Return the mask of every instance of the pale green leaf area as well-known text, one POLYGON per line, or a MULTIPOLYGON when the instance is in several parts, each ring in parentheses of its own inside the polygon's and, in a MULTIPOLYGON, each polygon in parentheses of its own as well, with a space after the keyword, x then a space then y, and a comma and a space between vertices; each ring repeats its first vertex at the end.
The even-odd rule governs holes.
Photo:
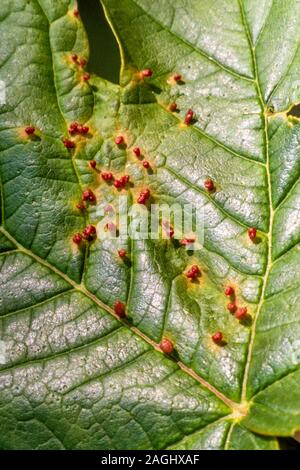
POLYGON ((0 170, 1 192, 0 266, 0 449, 279 449, 278 436, 293 436, 300 427, 300 182, 300 120, 289 111, 300 101, 300 1, 290 0, 101 0, 103 9, 120 46, 122 62, 119 86, 87 72, 77 61, 89 58, 88 40, 74 0, 0 0, 0 79, 5 83, 6 103, 0 106, 0 170), (100 222, 96 207, 91 204, 83 211, 77 207, 86 188, 92 188, 99 206, 116 206, 120 193, 127 196, 129 205, 136 202, 141 190, 149 187, 152 202, 188 204, 205 209, 203 249, 191 253, 173 240, 117 240, 97 240, 76 245, 71 238, 88 225, 100 222), (248 308, 248 321, 238 321, 228 310, 224 288, 233 285, 237 304, 248 308), (128 173, 131 183, 122 191, 102 180, 100 172, 110 171, 117 177, 128 173), (67 131, 73 120, 89 127, 89 134, 70 136, 67 131), (200 282, 190 282, 185 273, 193 263, 201 268, 200 282), (172 341, 175 353, 167 357, 158 346, 164 336, 172 341), (112 309, 117 300, 126 303, 127 318, 119 320, 112 309), (184 119, 189 107, 196 113, 192 124, 184 125, 184 119), (217 345, 211 338, 216 331, 222 331, 225 342, 217 345), (215 192, 209 192, 203 184, 208 177, 215 182, 215 192), (63 139, 71 138, 76 146, 70 150, 63 145, 63 139), (257 228, 255 242, 248 237, 249 227, 257 228), (140 71, 149 68, 153 76, 141 79, 140 71), (115 137, 122 134, 126 145, 115 145, 115 137), (126 261, 117 256, 120 247, 127 250, 126 261), (135 158, 133 147, 142 148, 142 159, 135 158), (143 158, 151 163, 151 171, 144 170, 143 158), (171 112, 168 105, 177 102, 177 112, 171 112), (36 128, 31 136, 24 131, 29 126, 36 128), (89 166, 89 160, 96 160, 96 171, 89 166), (182 80, 175 82, 172 75, 181 74, 182 80))

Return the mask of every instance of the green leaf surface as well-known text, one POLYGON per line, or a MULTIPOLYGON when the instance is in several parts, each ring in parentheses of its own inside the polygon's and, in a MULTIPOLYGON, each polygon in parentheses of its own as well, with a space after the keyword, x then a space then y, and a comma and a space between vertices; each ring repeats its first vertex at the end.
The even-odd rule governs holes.
POLYGON ((85 70, 72 60, 73 53, 88 60, 89 44, 74 0, 2 0, 0 14, 0 79, 5 83, 5 103, 0 106, 0 170, 1 192, 0 267, 0 449, 278 449, 278 436, 293 436, 300 427, 299 391, 300 339, 300 252, 299 119, 293 115, 293 106, 300 101, 299 0, 187 0, 101 0, 105 13, 120 45, 122 60, 119 86, 93 75, 84 81, 85 70), (71 241, 75 233, 101 221, 96 208, 117 207, 120 191, 103 181, 99 172, 90 169, 89 160, 96 160, 98 170, 130 175, 132 184, 120 193, 133 205, 143 187, 149 188, 154 203, 191 203, 204 211, 203 249, 191 253, 171 240, 98 239, 78 246, 71 241), (234 286, 237 305, 248 307, 249 320, 240 322, 227 311, 228 300, 223 291, 228 284, 234 286), (69 150, 62 143, 73 120, 89 126, 89 135, 71 137, 77 145, 69 150), (83 211, 76 207, 87 187, 94 191, 98 202, 83 211), (201 266, 200 282, 191 283, 184 274, 193 263, 201 266), (172 356, 163 355, 158 345, 165 336, 172 341, 176 350, 172 356), (131 150, 138 145, 153 169, 147 172, 131 150), (126 304, 127 319, 119 320, 112 307, 118 299, 126 304), (189 127, 182 123, 189 107, 195 112, 195 120, 189 127), (222 330, 225 341, 222 345, 215 344, 210 336, 222 330), (217 191, 209 193, 203 184, 208 177, 214 180, 217 191), (154 71, 152 77, 140 80, 139 71, 148 68, 154 71), (255 243, 248 238, 247 228, 256 227, 258 232, 255 243), (122 133, 127 145, 117 146, 114 137, 122 133), (121 247, 128 251, 126 263, 116 253, 121 247), (168 105, 176 100, 178 112, 169 112, 168 105), (28 137, 24 128, 34 126, 35 134, 28 137), (176 72, 183 76, 179 83, 171 79, 176 72))

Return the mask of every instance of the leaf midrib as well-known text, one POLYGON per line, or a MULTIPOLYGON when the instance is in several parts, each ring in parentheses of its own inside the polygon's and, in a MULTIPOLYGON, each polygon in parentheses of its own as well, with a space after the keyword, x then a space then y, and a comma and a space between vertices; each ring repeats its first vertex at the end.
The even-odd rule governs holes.
POLYGON ((242 403, 247 401, 247 387, 250 367, 255 338, 256 328, 257 322, 263 305, 265 300, 265 293, 270 272, 272 265, 272 236, 274 213, 272 201, 272 184, 270 170, 270 157, 269 146, 268 125, 268 121, 266 113, 266 104, 263 96, 259 78, 255 46, 253 43, 246 17, 242 0, 238 0, 240 7, 242 21, 246 32, 252 59, 252 64, 255 77, 255 82, 262 111, 262 117, 264 124, 265 152, 265 166, 267 177, 268 198, 270 211, 269 216, 269 227, 266 236, 268 240, 268 248, 266 269, 263 278, 263 283, 260 298, 253 323, 251 327, 251 334, 248 349, 247 357, 245 365, 242 387, 241 401, 242 403))

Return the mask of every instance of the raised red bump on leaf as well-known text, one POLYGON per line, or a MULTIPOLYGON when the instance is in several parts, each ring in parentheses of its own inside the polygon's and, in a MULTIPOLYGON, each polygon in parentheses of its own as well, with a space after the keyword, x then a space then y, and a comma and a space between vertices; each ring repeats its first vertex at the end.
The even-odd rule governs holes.
POLYGON ((76 122, 72 122, 70 125, 68 130, 71 135, 73 135, 77 133, 79 124, 76 122))
POLYGON ((102 179, 105 181, 110 181, 114 180, 114 177, 112 173, 110 172, 103 172, 101 175, 102 179))
POLYGON ((146 169, 149 169, 151 166, 149 162, 148 161, 144 161, 143 163, 143 167, 146 169))
POLYGON ((114 182, 114 186, 118 189, 123 188, 123 184, 121 180, 120 179, 116 179, 114 182))
POLYGON ((81 243, 82 239, 82 235, 80 233, 76 233, 73 237, 73 239, 72 239, 75 244, 79 245, 81 243))
POLYGON ((210 192, 215 190, 215 186, 213 180, 211 179, 206 179, 204 182, 204 186, 209 192, 210 190, 210 192))
POLYGON ((90 75, 90 74, 86 72, 86 73, 83 74, 82 78, 85 82, 89 81, 91 76, 90 75))
POLYGON ((97 163, 95 160, 90 160, 89 163, 90 168, 95 169, 96 169, 97 163))
POLYGON ((182 80, 182 75, 178 74, 174 74, 172 78, 173 78, 174 81, 178 82, 182 80))
POLYGON ((85 67, 87 63, 87 60, 85 58, 81 58, 79 61, 79 63, 81 67, 85 67))
POLYGON ((235 302, 231 302, 227 305, 227 309, 230 313, 234 313, 236 311, 237 307, 235 302))
POLYGON ((186 276, 186 277, 192 280, 193 280, 197 279, 200 275, 201 273, 200 268, 196 265, 194 265, 187 271, 186 276))
POLYGON ((119 189, 119 188, 123 188, 128 184, 130 179, 129 175, 124 175, 118 179, 115 180, 114 185, 115 187, 119 189))
POLYGON ((120 179, 123 185, 124 186, 125 186, 129 183, 130 177, 129 175, 123 175, 120 179))
POLYGON ((153 71, 151 69, 147 68, 148 69, 145 69, 140 72, 141 76, 145 78, 150 77, 153 75, 153 71))
POLYGON ((87 189, 83 191, 82 197, 83 201, 94 202, 96 201, 96 197, 92 190, 91 189, 87 189))
POLYGON ((126 307, 125 304, 120 301, 116 301, 114 305, 114 311, 116 315, 120 318, 124 318, 126 315, 126 310, 125 312, 126 307))
POLYGON ((148 188, 141 191, 139 196, 137 200, 138 203, 141 204, 145 204, 150 197, 151 194, 149 189, 148 188))
POLYGON ((66 138, 62 140, 64 141, 63 142, 64 146, 68 149, 72 149, 75 148, 76 145, 75 142, 72 141, 66 138))
POLYGON ((25 128, 25 133, 30 136, 31 134, 32 136, 35 132, 35 127, 31 126, 29 126, 25 128))
POLYGON ((220 344, 223 340, 223 336, 222 332, 219 331, 217 332, 212 335, 212 339, 215 343, 220 344))
POLYGON ((254 241, 257 235, 257 231, 256 228, 252 227, 248 229, 248 235, 250 239, 250 240, 254 241))
POLYGON ((163 338, 160 343, 159 346, 163 353, 164 352, 166 354, 172 354, 173 350, 174 352, 174 347, 172 342, 168 339, 167 338, 163 338))
POLYGON ((75 8, 73 11, 74 16, 77 18, 81 17, 80 16, 80 14, 78 8, 75 8))
POLYGON ((189 109, 186 114, 185 117, 184 122, 186 125, 190 125, 192 122, 194 118, 194 113, 192 109, 189 109))
POLYGON ((119 251, 118 249, 118 254, 120 258, 125 258, 127 254, 127 251, 124 249, 120 249, 119 251))
POLYGON ((88 126, 80 125, 78 127, 78 133, 84 135, 88 134, 89 130, 89 127, 88 126))
POLYGON ((141 155, 141 149, 139 147, 135 147, 134 149, 133 147, 133 153, 134 153, 136 157, 140 157, 141 155))
POLYGON ((124 137, 121 135, 120 135, 116 137, 115 140, 115 144, 118 145, 122 145, 124 142, 124 137))
POLYGON ((238 308, 235 314, 235 316, 238 320, 242 320, 246 318, 248 313, 247 312, 247 308, 245 307, 241 307, 239 308, 238 308))
POLYGON ((169 110, 169 111, 173 112, 177 110, 177 103, 173 102, 174 103, 170 103, 168 108, 169 110))
POLYGON ((78 61, 78 55, 77 54, 73 54, 72 53, 71 58, 74 63, 77 63, 78 61))
POLYGON ((83 229, 82 236, 85 240, 90 241, 94 238, 95 238, 96 234, 96 227, 92 225, 88 225, 84 230, 83 229))
POLYGON ((80 210, 85 210, 86 208, 84 204, 82 203, 78 203, 77 205, 76 203, 76 208, 80 210))
POLYGON ((234 295, 235 292, 233 287, 231 286, 227 286, 224 291, 224 294, 229 297, 234 295))

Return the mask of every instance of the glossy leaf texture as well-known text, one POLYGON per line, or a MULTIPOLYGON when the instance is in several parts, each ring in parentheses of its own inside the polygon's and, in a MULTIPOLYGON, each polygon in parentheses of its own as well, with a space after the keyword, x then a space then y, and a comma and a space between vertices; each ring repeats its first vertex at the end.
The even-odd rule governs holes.
POLYGON ((169 0, 102 0, 102 5, 120 45, 123 60, 119 86, 86 72, 89 44, 74 0, 2 0, 0 12, 0 73, 5 97, 1 104, 0 131, 1 220, 0 241, 0 449, 278 449, 278 436, 293 436, 300 427, 300 314, 299 187, 300 133, 299 118, 293 114, 293 106, 300 101, 299 22, 300 2, 296 0, 169 0), (145 188, 150 190, 152 203, 191 203, 204 213, 203 249, 191 252, 172 240, 97 239, 92 242, 73 243, 73 235, 101 222, 98 209, 118 211, 118 197, 123 194, 130 208, 145 188), (229 298, 223 293, 228 286, 233 286, 237 307, 247 307, 248 317, 241 322, 228 311, 229 298), (102 179, 103 172, 113 172, 115 179, 128 174, 131 182, 122 190, 102 179), (96 199, 83 210, 78 207, 85 189, 91 189, 96 199), (166 337, 175 345, 171 356, 162 353, 158 345, 166 337), (118 319, 113 311, 116 300, 126 304, 126 319, 118 319), (202 275, 194 283, 185 275, 192 265, 198 265, 202 275), (68 128, 75 121, 89 128, 87 133, 69 134, 68 128), (223 343, 216 345, 211 336, 221 330, 223 343), (188 126, 183 121, 190 108, 195 117, 188 126), (213 180, 215 191, 207 191, 205 180, 213 180), (257 228, 255 239, 249 238, 248 228, 257 228), (141 70, 152 69, 152 76, 142 77, 141 70), (118 146, 114 140, 121 135, 125 142, 118 146), (141 158, 137 158, 132 149, 141 148, 141 158), (117 255, 120 249, 126 250, 126 259, 117 255), (143 167, 143 160, 150 162, 150 170, 143 167), (176 101, 176 112, 168 106, 176 101))

